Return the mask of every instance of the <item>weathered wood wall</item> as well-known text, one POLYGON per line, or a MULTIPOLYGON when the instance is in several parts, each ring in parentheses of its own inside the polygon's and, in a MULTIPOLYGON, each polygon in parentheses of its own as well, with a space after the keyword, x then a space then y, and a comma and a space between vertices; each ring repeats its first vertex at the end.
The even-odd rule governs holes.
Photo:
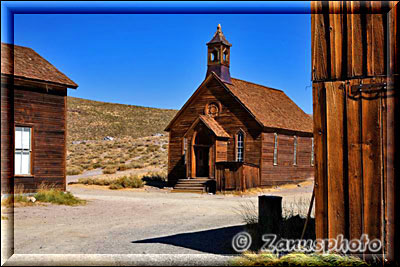
POLYGON ((14 93, 6 83, 8 81, 2 78, 1 85, 1 188, 2 194, 8 194, 13 192, 13 182, 12 178, 14 173, 14 156, 13 147, 14 133, 13 129, 14 121, 13 123, 14 116, 13 93, 14 93))
POLYGON ((336 238, 338 234, 343 234, 348 238, 360 238, 362 233, 369 234, 369 239, 378 238, 384 243, 384 252, 390 260, 399 257, 399 235, 395 228, 395 222, 398 222, 398 198, 395 193, 399 191, 394 165, 397 160, 394 149, 396 128, 394 117, 398 115, 398 84, 399 64, 398 43, 399 37, 398 28, 399 22, 397 16, 399 5, 394 2, 312 2, 312 63, 315 157, 316 234, 318 238, 336 238))
POLYGON ((259 167, 255 165, 241 162, 220 162, 216 164, 216 186, 218 191, 235 190, 240 191, 244 191, 251 188, 258 187, 259 185, 259 167))
POLYGON ((65 191, 66 187, 66 98, 67 88, 53 89, 47 91, 43 88, 36 88, 30 87, 14 86, 14 117, 15 125, 20 125, 31 126, 33 130, 32 153, 32 163, 33 167, 32 176, 28 177, 15 177, 14 182, 15 186, 19 185, 23 185, 25 190, 30 191, 35 191, 41 183, 51 184, 65 191))
POLYGON ((274 132, 264 132, 262 138, 262 152, 261 175, 261 185, 269 185, 282 184, 290 182, 297 182, 312 178, 314 174, 314 168, 311 164, 312 137, 306 136, 297 136, 297 165, 293 165, 294 161, 294 134, 292 135, 278 133, 277 159, 278 159, 277 165, 273 165, 274 149, 274 132))

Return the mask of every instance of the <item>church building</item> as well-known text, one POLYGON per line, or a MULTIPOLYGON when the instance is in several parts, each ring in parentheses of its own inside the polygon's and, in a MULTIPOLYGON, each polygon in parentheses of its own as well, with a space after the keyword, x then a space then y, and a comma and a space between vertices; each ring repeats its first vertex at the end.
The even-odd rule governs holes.
POLYGON ((168 164, 168 182, 177 191, 210 191, 245 190, 249 188, 297 182, 313 178, 313 167, 314 163, 312 118, 296 105, 282 90, 276 89, 231 77, 230 72, 230 50, 232 45, 226 39, 219 24, 217 30, 212 39, 207 44, 207 71, 205 79, 183 106, 166 128, 169 133, 168 164))

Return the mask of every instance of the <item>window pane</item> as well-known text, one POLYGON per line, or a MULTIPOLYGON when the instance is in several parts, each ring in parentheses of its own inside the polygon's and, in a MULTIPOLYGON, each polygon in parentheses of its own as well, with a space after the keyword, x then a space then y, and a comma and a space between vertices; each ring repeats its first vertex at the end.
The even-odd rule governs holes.
POLYGON ((22 157, 21 170, 21 174, 30 174, 30 153, 28 152, 23 152, 22 157))
POLYGON ((242 162, 243 160, 244 143, 244 136, 243 132, 239 132, 237 135, 237 161, 242 162))
POLYGON ((15 148, 17 149, 21 149, 22 147, 22 128, 20 127, 16 127, 15 130, 15 148))
POLYGON ((311 157, 311 166, 314 166, 314 138, 312 138, 312 142, 311 157))
POLYGON ((297 163, 297 138, 295 135, 294 140, 294 155, 293 164, 296 165, 297 163))
POLYGON ((15 152, 15 174, 21 174, 21 164, 22 156, 22 152, 15 152))
POLYGON ((23 128, 22 139, 22 143, 23 149, 30 149, 30 133, 31 129, 29 128, 23 128))
POLYGON ((277 140, 278 142, 277 138, 277 134, 275 132, 274 137, 274 149, 273 162, 274 160, 273 164, 276 165, 277 165, 277 144, 278 146, 277 140))

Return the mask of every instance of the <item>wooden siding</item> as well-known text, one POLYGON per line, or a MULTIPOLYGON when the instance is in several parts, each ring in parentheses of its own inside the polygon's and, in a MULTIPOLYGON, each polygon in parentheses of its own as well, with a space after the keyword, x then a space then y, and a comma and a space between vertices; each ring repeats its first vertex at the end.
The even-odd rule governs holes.
POLYGON ((259 167, 255 165, 241 162, 221 162, 216 164, 216 182, 217 190, 220 191, 233 190, 244 191, 247 189, 259 186, 259 167))
POLYGON ((1 91, 1 188, 2 194, 4 194, 13 192, 13 181, 12 179, 14 171, 14 160, 13 143, 14 137, 13 124, 14 126, 13 119, 14 115, 13 114, 14 111, 13 106, 13 90, 10 89, 10 87, 3 83, 3 79, 2 78, 1 91))
MULTIPOLYGON (((356 77, 371 77, 375 76, 386 75, 387 71, 387 36, 395 44, 398 37, 397 31, 390 31, 388 36, 388 13, 397 1, 384 2, 376 1, 315 1, 311 2, 312 8, 312 30, 312 78, 314 82, 319 81, 325 81, 344 80, 356 77)), ((393 46, 393 56, 391 60, 392 67, 392 71, 397 70, 399 65, 398 46, 393 46)), ((390 21, 394 23, 395 19, 390 21)))
POLYGON ((261 185, 266 185, 281 184, 291 182, 302 181, 308 179, 313 178, 313 166, 311 166, 311 159, 312 141, 310 137, 297 136, 297 165, 293 165, 294 161, 294 135, 278 134, 278 152, 277 154, 278 164, 274 166, 273 164, 274 146, 274 133, 270 132, 268 133, 263 133, 262 142, 262 154, 261 177, 261 185))
POLYGON ((316 238, 336 238, 338 234, 344 234, 345 238, 359 238, 362 233, 367 234, 369 239, 378 238, 384 243, 382 252, 386 259, 399 262, 399 235, 395 228, 395 224, 398 220, 398 199, 399 185, 395 181, 399 176, 394 167, 399 160, 395 153, 397 127, 395 118, 399 116, 398 108, 399 38, 397 13, 400 7, 397 2, 319 2, 312 2, 312 52, 313 103, 314 113, 315 159, 316 238))
POLYGON ((227 151, 228 145, 227 141, 223 140, 216 140, 215 149, 216 147, 216 158, 215 160, 216 162, 220 162, 227 161, 227 151))
POLYGON ((227 141, 227 161, 235 161, 235 136, 239 129, 243 129, 245 136, 245 148, 244 157, 245 161, 254 164, 259 165, 260 161, 261 141, 261 127, 249 113, 237 101, 233 96, 229 94, 214 77, 209 82, 205 84, 201 91, 184 111, 177 121, 172 125, 170 132, 169 154, 168 165, 168 178, 171 183, 181 178, 186 178, 186 175, 182 151, 183 137, 186 132, 199 115, 204 114, 205 107, 208 103, 217 101, 221 103, 222 109, 219 114, 215 119, 231 137, 227 141))
POLYGON ((15 86, 14 93, 14 115, 15 125, 23 125, 32 127, 33 136, 32 145, 32 177, 15 177, 14 181, 15 185, 23 185, 26 190, 35 191, 41 183, 53 184, 56 187, 65 190, 66 186, 65 175, 66 164, 65 160, 66 154, 66 96, 67 88, 46 91, 46 89, 17 86, 15 86))

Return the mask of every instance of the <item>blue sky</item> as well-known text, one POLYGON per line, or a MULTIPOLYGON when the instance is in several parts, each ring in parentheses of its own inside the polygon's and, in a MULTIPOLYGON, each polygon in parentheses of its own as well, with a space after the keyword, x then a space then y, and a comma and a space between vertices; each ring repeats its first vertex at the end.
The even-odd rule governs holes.
POLYGON ((154 107, 179 109, 205 78, 206 68, 206 44, 212 37, 219 22, 222 26, 222 31, 231 44, 231 76, 237 78, 284 90, 306 113, 312 113, 312 92, 310 79, 311 63, 311 18, 309 14, 264 14, 243 15, 235 14, 224 15, 210 14, 177 15, 171 14, 117 14, 111 15, 91 14, 15 14, 14 32, 15 44, 31 47, 79 85, 78 90, 69 90, 69 95, 94 100, 154 107))

